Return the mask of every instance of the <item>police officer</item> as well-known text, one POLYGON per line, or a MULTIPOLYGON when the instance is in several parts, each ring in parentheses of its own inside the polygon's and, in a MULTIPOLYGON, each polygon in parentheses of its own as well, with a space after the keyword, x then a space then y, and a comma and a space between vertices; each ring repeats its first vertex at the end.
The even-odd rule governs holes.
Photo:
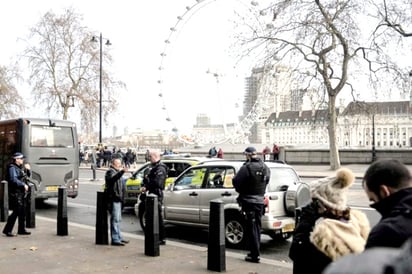
POLYGON ((151 150, 149 151, 151 165, 148 173, 145 177, 143 182, 144 186, 142 189, 142 193, 146 191, 150 194, 155 194, 158 199, 158 206, 159 228, 159 245, 166 245, 165 236, 165 231, 162 213, 163 197, 163 191, 165 187, 165 181, 167 177, 168 171, 167 166, 160 161, 160 150, 151 150))
POLYGON ((30 177, 31 173, 30 170, 30 166, 28 163, 24 164, 24 156, 21 152, 17 152, 13 154, 13 162, 9 164, 7 170, 6 179, 8 182, 9 199, 9 203, 10 207, 13 211, 9 216, 6 224, 3 230, 3 234, 9 237, 15 236, 12 232, 16 220, 18 217, 18 235, 29 235, 32 233, 25 229, 25 218, 26 196, 29 190, 29 187, 26 183, 25 178, 30 177))
POLYGON ((264 195, 270 176, 270 170, 260 158, 257 158, 257 150, 253 147, 248 147, 244 152, 247 160, 233 179, 233 184, 239 195, 237 199, 243 211, 246 215, 246 238, 250 241, 248 243, 250 252, 244 259, 249 262, 259 263, 260 259, 260 248, 261 226, 261 220, 264 209, 264 195))

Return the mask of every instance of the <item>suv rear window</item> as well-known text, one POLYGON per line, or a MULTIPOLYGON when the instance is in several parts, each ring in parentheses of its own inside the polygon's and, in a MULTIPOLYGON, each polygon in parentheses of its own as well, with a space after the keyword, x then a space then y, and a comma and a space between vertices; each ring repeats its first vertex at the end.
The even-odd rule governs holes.
POLYGON ((282 191, 286 191, 288 187, 300 181, 295 171, 291 168, 281 168, 277 167, 275 168, 271 168, 271 175, 270 182, 268 186, 268 192, 282 191))

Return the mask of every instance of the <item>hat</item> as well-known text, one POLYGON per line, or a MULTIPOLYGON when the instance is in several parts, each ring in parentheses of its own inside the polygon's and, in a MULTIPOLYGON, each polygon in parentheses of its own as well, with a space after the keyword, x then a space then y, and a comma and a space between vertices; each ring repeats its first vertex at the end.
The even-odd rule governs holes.
POLYGON ((13 154, 13 159, 22 159, 26 157, 22 154, 23 153, 18 152, 17 152, 13 154))
POLYGON ((257 152, 255 148, 253 147, 247 147, 244 152, 244 154, 257 154, 257 152))
POLYGON ((312 198, 315 198, 321 201, 323 205, 331 209, 340 210, 347 210, 347 197, 346 193, 348 188, 351 186, 354 181, 355 177, 352 171, 346 168, 342 168, 337 171, 336 176, 323 178, 312 182, 310 184, 312 198))

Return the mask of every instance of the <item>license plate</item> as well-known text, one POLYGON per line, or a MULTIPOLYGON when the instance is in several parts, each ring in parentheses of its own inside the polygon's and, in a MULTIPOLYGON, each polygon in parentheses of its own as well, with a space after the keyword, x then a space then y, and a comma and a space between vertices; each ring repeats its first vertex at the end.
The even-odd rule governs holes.
POLYGON ((138 195, 138 193, 128 193, 128 197, 137 197, 138 195))
POLYGON ((295 227, 295 225, 293 224, 287 224, 282 228, 282 232, 286 233, 287 232, 293 232, 295 227))
POLYGON ((47 186, 46 189, 48 191, 58 191, 59 186, 47 186))
POLYGON ((140 186, 127 186, 127 189, 130 190, 139 190, 140 188, 140 186))

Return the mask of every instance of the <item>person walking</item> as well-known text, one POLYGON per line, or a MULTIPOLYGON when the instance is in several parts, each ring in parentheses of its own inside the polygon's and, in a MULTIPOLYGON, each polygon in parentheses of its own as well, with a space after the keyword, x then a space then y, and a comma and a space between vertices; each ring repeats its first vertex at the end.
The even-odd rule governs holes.
POLYGON ((24 163, 24 155, 19 152, 15 152, 12 157, 13 158, 12 163, 9 164, 7 168, 6 179, 8 183, 9 201, 10 208, 13 212, 8 216, 7 222, 3 230, 3 234, 9 237, 16 236, 12 232, 15 222, 18 217, 18 227, 17 234, 22 235, 30 235, 31 233, 25 229, 26 197, 29 191, 29 187, 24 178, 30 177, 31 175, 30 165, 28 163, 24 163))
POLYGON ((370 229, 369 222, 366 216, 363 212, 347 207, 347 191, 354 181, 355 177, 351 170, 343 168, 337 171, 336 176, 319 179, 310 183, 310 189, 312 198, 310 203, 302 208, 300 216, 298 215, 298 220, 289 252, 289 256, 293 262, 293 273, 296 274, 304 273, 319 274, 331 263, 348 254, 358 254, 363 252, 367 237, 370 229))
POLYGON ((245 237, 249 240, 248 244, 249 252, 245 258, 245 260, 249 262, 259 263, 260 259, 261 222, 262 215, 264 211, 264 195, 270 176, 270 170, 262 160, 257 157, 257 150, 253 147, 249 147, 245 149, 244 153, 246 157, 246 162, 239 170, 233 179, 233 185, 239 194, 237 199, 240 205, 242 210, 246 215, 246 233, 245 237))
POLYGON ((217 154, 217 158, 223 159, 224 157, 224 153, 222 148, 219 148, 217 154))
POLYGON ((163 201, 163 193, 168 172, 168 169, 166 165, 160 161, 161 155, 159 150, 150 150, 150 160, 151 164, 148 174, 144 177, 143 182, 142 192, 147 192, 150 194, 156 194, 158 201, 159 235, 159 245, 166 245, 166 238, 163 217, 162 211, 163 201))
POLYGON ((122 238, 120 227, 121 220, 123 197, 123 190, 124 192, 122 176, 126 171, 127 173, 127 168, 122 168, 122 162, 120 158, 113 158, 109 168, 106 172, 105 177, 105 190, 107 194, 108 210, 111 216, 110 220, 111 224, 110 228, 111 234, 111 244, 115 246, 123 246, 130 242, 122 238))
POLYGON ((400 247, 405 243, 408 238, 412 237, 412 178, 411 174, 406 166, 397 160, 381 160, 372 164, 366 171, 363 180, 363 187, 369 200, 374 203, 370 206, 378 211, 382 217, 378 223, 372 229, 366 243, 366 248, 379 247, 400 247))
POLYGON ((273 145, 272 152, 274 161, 279 160, 279 156, 280 150, 278 145, 274 143, 273 145))

